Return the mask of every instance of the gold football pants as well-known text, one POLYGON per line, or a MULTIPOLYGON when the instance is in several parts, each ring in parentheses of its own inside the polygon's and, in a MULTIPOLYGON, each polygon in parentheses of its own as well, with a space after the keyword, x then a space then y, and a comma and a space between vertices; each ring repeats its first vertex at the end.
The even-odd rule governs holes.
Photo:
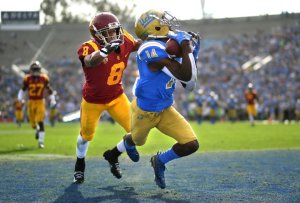
POLYGON ((197 137, 193 130, 191 126, 187 121, 181 114, 177 112, 175 108, 172 106, 158 113, 156 112, 150 112, 144 111, 137 106, 136 98, 132 101, 132 106, 131 125, 132 123, 131 130, 132 138, 135 144, 139 146, 144 145, 147 139, 149 133, 152 128, 157 128, 161 132, 168 136, 173 138, 180 144, 185 144, 193 140, 197 140, 197 137))
POLYGON ((89 103, 82 98, 81 109, 80 121, 81 127, 81 134, 84 140, 88 141, 92 140, 95 134, 96 128, 102 113, 106 110, 114 120, 118 123, 124 128, 127 133, 130 131, 130 103, 126 95, 124 93, 117 98, 109 103, 105 104, 99 104, 89 103))

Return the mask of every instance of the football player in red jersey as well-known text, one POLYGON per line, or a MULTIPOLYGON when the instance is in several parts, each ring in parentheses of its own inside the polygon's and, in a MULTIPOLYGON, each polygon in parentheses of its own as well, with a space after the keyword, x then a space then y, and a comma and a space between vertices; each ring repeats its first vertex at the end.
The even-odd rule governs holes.
POLYGON ((15 113, 16 123, 18 127, 21 127, 21 123, 23 122, 23 114, 24 100, 20 101, 17 99, 16 101, 15 99, 14 105, 15 109, 15 113))
POLYGON ((27 109, 29 118, 32 128, 36 129, 36 133, 35 135, 39 142, 38 146, 41 148, 44 148, 44 140, 45 134, 44 125, 45 107, 44 92, 45 88, 48 90, 50 102, 50 105, 55 105, 56 102, 53 93, 53 91, 49 83, 49 79, 47 75, 41 72, 41 66, 39 62, 35 60, 30 66, 30 73, 24 77, 23 82, 23 87, 19 91, 18 96, 18 100, 21 101, 23 100, 24 91, 28 90, 28 100, 27 109))
POLYGON ((251 83, 249 83, 247 89, 244 94, 247 102, 247 111, 249 119, 250 122, 253 127, 254 125, 254 119, 257 113, 256 108, 256 102, 260 101, 259 100, 258 96, 256 92, 253 88, 253 84, 251 83))
MULTIPOLYGON (((123 72, 126 67, 130 53, 136 51, 142 42, 133 38, 128 32, 124 30, 117 17, 113 14, 109 12, 102 12, 95 15, 91 21, 89 27, 92 39, 83 43, 78 50, 78 57, 81 62, 85 77, 85 82, 82 91, 82 97, 80 119, 81 128, 78 136, 76 152, 77 158, 74 173, 74 183, 82 183, 84 180, 85 162, 85 158, 88 148, 89 141, 93 139, 101 114, 106 110, 113 119, 123 127, 127 133, 130 131, 130 103, 123 90, 122 81, 123 72)), ((121 173, 119 168, 118 157, 121 153, 120 149, 115 147, 111 150, 106 151, 103 155, 110 165, 111 171, 116 178, 121 178, 121 173)))

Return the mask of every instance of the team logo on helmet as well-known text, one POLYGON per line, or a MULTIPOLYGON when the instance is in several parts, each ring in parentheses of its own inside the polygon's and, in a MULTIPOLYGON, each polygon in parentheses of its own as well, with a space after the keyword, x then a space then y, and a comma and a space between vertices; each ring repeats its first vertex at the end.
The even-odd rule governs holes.
POLYGON ((167 12, 163 12, 154 10, 149 10, 141 15, 136 21, 135 26, 135 31, 137 36, 143 40, 147 39, 148 37, 157 38, 166 38, 171 30, 172 30, 180 26, 180 25, 176 18, 167 12))

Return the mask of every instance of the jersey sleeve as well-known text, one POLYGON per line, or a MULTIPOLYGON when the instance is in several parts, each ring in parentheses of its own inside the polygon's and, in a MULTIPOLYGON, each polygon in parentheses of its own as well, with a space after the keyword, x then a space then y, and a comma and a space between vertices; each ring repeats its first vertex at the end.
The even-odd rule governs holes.
POLYGON ((125 30, 124 31, 124 39, 128 45, 128 48, 129 52, 133 52, 136 45, 136 40, 130 33, 125 30))
POLYGON ((49 83, 49 79, 48 75, 44 74, 42 76, 44 79, 45 86, 47 86, 49 83))
MULTIPOLYGON (((26 75, 23 79, 23 88, 28 89, 26 88, 28 88, 28 85, 29 75, 26 75)), ((25 89, 23 89, 23 90, 24 90, 25 89)))
POLYGON ((163 58, 169 58, 169 56, 165 50, 165 46, 162 44, 158 42, 152 41, 150 41, 145 43, 139 48, 138 53, 138 55, 139 59, 148 63, 157 61, 163 58))
POLYGON ((84 62, 83 64, 84 57, 94 52, 95 51, 99 50, 98 46, 92 41, 90 41, 83 43, 78 49, 77 54, 78 52, 78 57, 82 64, 82 66, 84 66, 84 62))

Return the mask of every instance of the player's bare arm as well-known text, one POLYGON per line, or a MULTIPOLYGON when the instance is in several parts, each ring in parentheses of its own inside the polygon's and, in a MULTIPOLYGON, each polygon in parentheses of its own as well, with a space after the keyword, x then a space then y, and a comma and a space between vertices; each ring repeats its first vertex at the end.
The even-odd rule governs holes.
POLYGON ((107 43, 107 45, 99 50, 95 51, 92 53, 84 57, 84 65, 87 67, 94 67, 101 63, 109 54, 118 49, 122 41, 118 39, 114 40, 110 41, 112 42, 107 43))
POLYGON ((182 64, 181 64, 175 60, 168 58, 164 58, 155 62, 150 63, 149 66, 150 70, 155 71, 161 70, 165 67, 178 79, 184 81, 188 81, 191 79, 192 75, 192 62, 189 55, 190 53, 191 55, 192 51, 188 40, 184 40, 181 44, 182 54, 182 64))
POLYGON ((46 88, 48 91, 49 95, 50 95, 54 92, 53 89, 49 83, 46 84, 46 88))

